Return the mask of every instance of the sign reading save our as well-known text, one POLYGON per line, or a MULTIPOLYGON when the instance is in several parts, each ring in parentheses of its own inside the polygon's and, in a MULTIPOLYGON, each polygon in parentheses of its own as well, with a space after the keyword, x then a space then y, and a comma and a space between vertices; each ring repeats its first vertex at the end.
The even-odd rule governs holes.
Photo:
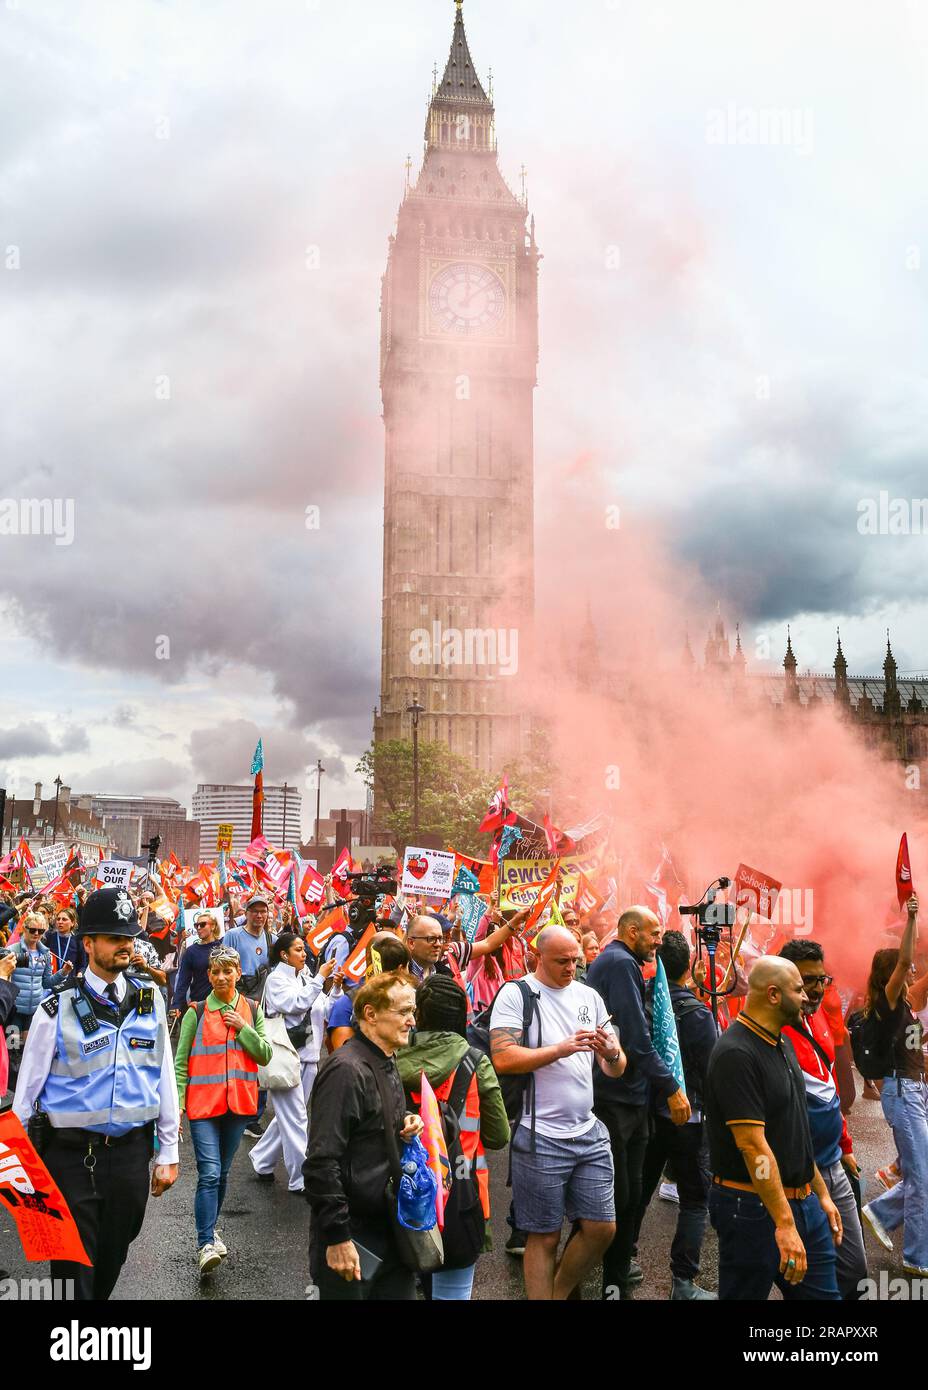
POLYGON ((95 872, 95 882, 102 887, 128 888, 134 866, 130 861, 112 860, 103 860, 97 866, 95 872))

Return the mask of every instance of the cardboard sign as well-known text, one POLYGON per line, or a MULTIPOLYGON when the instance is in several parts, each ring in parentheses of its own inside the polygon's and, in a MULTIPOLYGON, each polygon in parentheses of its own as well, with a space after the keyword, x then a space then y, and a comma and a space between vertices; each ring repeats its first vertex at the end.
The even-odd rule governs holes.
POLYGON ((216 848, 217 852, 224 852, 231 853, 234 830, 233 823, 220 823, 217 828, 217 839, 216 848))
POLYGON ((30 884, 33 889, 38 890, 44 889, 50 881, 51 877, 47 868, 43 865, 37 864, 27 870, 30 884))
POLYGON ((9 1212, 15 1223, 26 1259, 31 1262, 51 1260, 70 1261, 90 1266, 91 1262, 85 1251, 73 1218, 61 1192, 36 1152, 17 1116, 11 1111, 0 1117, 0 1209, 9 1212))
POLYGON ((134 866, 130 861, 112 860, 103 860, 97 865, 95 875, 97 884, 101 887, 113 887, 127 889, 130 882, 134 866))
POLYGON ((759 871, 742 864, 738 868, 734 880, 736 905, 748 907, 750 912, 770 920, 773 912, 782 883, 759 871))
POLYGON ((412 894, 445 899, 450 896, 455 876, 455 856, 453 852, 412 847, 407 847, 405 851, 401 889, 402 894, 412 894))
POLYGON ((185 939, 188 946, 197 944, 200 940, 194 921, 204 915, 210 916, 218 926, 220 938, 225 935, 224 913, 222 907, 204 907, 200 908, 185 908, 183 914, 185 939))
POLYGON ((60 875, 63 871, 68 858, 68 845, 56 843, 41 847, 38 851, 38 861, 46 871, 50 880, 60 875))

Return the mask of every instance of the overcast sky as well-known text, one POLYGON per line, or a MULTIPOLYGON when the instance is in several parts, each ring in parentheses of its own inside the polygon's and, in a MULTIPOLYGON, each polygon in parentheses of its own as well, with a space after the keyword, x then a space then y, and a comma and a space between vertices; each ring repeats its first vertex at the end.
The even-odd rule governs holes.
MULTIPOLYGON (((409 152, 418 160, 433 61, 445 65, 453 22, 452 0, 175 0, 9 0, 0 11, 0 271, 3 408, 0 412, 0 497, 74 498, 75 543, 0 535, 0 614, 5 641, 0 700, 0 779, 19 796, 59 774, 76 789, 174 794, 188 806, 196 781, 243 779, 260 731, 271 777, 304 784, 307 765, 326 759, 323 805, 361 804, 353 767, 368 741, 378 692, 383 443, 377 375, 380 282, 409 152), (320 529, 306 530, 306 507, 321 507, 320 529)), ((493 66, 501 167, 515 189, 523 161, 541 249, 541 363, 536 405, 536 499, 540 528, 556 513, 564 467, 589 452, 624 516, 659 523, 717 591, 728 617, 781 643, 789 619, 801 668, 830 669, 838 621, 853 674, 878 669, 889 623, 900 672, 928 668, 926 537, 860 537, 857 503, 881 491, 909 500, 928 492, 926 351, 928 6, 918 0, 846 7, 822 0, 641 4, 626 0, 466 0, 467 35, 480 73, 493 66), (792 112, 787 145, 762 144, 764 111, 792 112)))

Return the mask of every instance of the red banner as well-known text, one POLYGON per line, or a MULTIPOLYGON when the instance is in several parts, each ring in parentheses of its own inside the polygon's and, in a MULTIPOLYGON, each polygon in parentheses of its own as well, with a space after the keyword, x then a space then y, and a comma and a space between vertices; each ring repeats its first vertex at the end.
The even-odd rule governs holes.
POLYGON ((915 891, 913 883, 907 841, 907 835, 903 834, 900 841, 896 865, 896 884, 899 907, 904 907, 908 899, 915 891))
POLYGON ((343 930, 347 924, 343 907, 329 910, 320 923, 307 934, 306 939, 307 944, 314 954, 318 954, 331 937, 337 932, 343 930))
POLYGON ((14 1219, 26 1258, 30 1261, 59 1260, 91 1265, 82 1243, 75 1223, 62 1194, 39 1157, 15 1113, 9 1112, 0 1117, 0 1204, 8 1210, 14 1219))

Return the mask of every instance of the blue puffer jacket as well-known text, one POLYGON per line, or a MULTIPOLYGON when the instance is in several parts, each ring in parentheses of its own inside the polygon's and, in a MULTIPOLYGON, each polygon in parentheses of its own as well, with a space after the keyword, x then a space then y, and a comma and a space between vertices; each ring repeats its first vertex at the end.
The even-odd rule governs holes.
POLYGON ((10 980, 17 992, 15 1008, 17 1012, 28 1015, 34 1014, 44 996, 56 985, 63 982, 68 976, 63 972, 53 973, 50 951, 40 943, 34 952, 29 952, 29 965, 19 963, 28 950, 22 942, 18 942, 12 948, 16 953, 17 965, 10 980))

